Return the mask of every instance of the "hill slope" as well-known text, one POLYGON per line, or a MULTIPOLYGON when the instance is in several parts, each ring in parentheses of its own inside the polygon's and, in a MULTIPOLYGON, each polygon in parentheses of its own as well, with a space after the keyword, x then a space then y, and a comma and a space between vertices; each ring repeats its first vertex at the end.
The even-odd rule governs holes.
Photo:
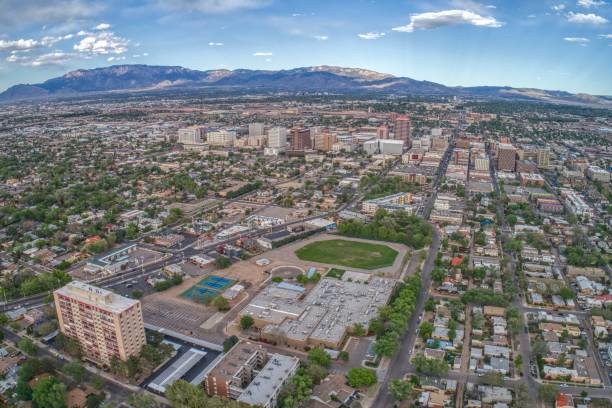
POLYGON ((219 70, 199 71, 176 66, 118 65, 107 67, 72 71, 60 77, 50 79, 40 84, 22 84, 13 86, 0 94, 0 102, 10 102, 67 96, 78 96, 92 93, 109 92, 135 92, 154 89, 227 88, 253 91, 322 92, 390 94, 420 96, 461 96, 470 98, 520 100, 612 107, 612 102, 610 98, 581 94, 575 94, 559 91, 551 91, 505 87, 451 87, 428 81, 418 81, 410 78, 393 76, 363 69, 326 66, 306 67, 287 70, 219 70))

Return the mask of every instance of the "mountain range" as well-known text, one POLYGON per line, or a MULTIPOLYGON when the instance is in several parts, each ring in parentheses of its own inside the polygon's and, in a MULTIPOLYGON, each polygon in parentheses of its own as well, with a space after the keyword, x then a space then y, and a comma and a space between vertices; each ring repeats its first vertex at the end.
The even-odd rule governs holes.
POLYGON ((99 93, 135 92, 171 90, 192 90, 205 89, 225 91, 272 92, 304 92, 308 93, 323 92, 347 94, 351 93, 427 97, 446 97, 453 96, 488 100, 495 99, 595 106, 612 108, 612 97, 525 88, 491 86, 469 87, 452 87, 428 81, 420 81, 405 77, 399 77, 364 69, 327 66, 308 67, 285 70, 214 70, 200 71, 177 66, 115 65, 93 69, 79 69, 38 84, 22 84, 13 86, 0 94, 0 102, 11 102, 62 97, 76 97, 99 93))

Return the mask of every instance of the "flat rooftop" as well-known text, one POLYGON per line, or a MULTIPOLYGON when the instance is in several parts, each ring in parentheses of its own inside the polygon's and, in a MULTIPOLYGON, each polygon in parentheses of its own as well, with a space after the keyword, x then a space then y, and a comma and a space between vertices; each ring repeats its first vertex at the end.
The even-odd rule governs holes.
POLYGON ((202 360, 207 353, 203 351, 193 348, 191 348, 183 355, 158 375, 152 382, 148 384, 148 387, 158 392, 165 393, 166 387, 171 385, 180 379, 201 360, 202 360))
POLYGON ((265 353, 265 351, 261 345, 258 345, 248 342, 241 341, 232 348, 218 363, 209 373, 211 376, 228 381, 244 366, 248 363, 259 353, 265 353))
POLYGON ((242 314, 251 314, 258 319, 268 323, 264 328, 264 332, 271 332, 278 327, 288 338, 303 341, 310 339, 337 343, 341 341, 348 328, 357 323, 367 326, 370 321, 376 317, 380 308, 388 303, 396 281, 392 279, 379 277, 369 277, 367 282, 347 281, 330 278, 323 278, 307 295, 304 299, 300 299, 299 293, 273 285, 269 286, 257 295, 243 310, 242 314))
POLYGON ((296 357, 277 354, 273 354, 267 363, 242 393, 238 399, 239 402, 245 403, 251 405, 256 405, 265 406, 270 399, 272 395, 275 395, 277 390, 282 387, 285 381, 295 370, 300 361, 296 357))
POLYGON ((124 297, 116 294, 108 290, 91 285, 81 281, 72 281, 63 287, 55 291, 55 293, 87 303, 87 304, 94 305, 113 312, 119 313, 133 306, 140 301, 124 297))

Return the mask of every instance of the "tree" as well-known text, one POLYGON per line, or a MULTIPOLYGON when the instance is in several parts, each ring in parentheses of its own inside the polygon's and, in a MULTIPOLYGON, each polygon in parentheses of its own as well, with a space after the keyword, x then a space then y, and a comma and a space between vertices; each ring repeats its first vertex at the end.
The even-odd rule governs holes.
POLYGON ((352 368, 348 371, 347 376, 347 381, 350 386, 355 388, 368 387, 376 383, 377 379, 376 373, 372 370, 361 367, 356 368, 352 368))
POLYGON ((33 388, 32 396, 33 406, 37 408, 67 408, 66 399, 66 386, 60 382, 54 377, 51 376, 40 380, 33 388))
POLYGON ((131 394, 128 398, 128 402, 132 407, 137 408, 158 408, 162 406, 151 396, 143 393, 137 393, 135 394, 131 394))
POLYGON ((501 373, 493 372, 486 372, 482 377, 482 383, 495 386, 499 386, 503 385, 503 376, 501 373))
POLYGON ((397 401, 403 401, 409 396, 412 389, 412 384, 409 382, 402 379, 393 379, 389 384, 388 388, 393 398, 397 401))
POLYGON ((26 354, 31 356, 36 355, 37 351, 37 349, 33 342, 28 338, 27 337, 23 337, 18 343, 18 348, 26 354))
POLYGON ((321 380, 327 376, 328 372, 326 368, 321 366, 317 364, 313 364, 311 363, 305 368, 304 373, 311 378, 314 384, 319 384, 321 380))
POLYGON ((223 345, 224 352, 227 353, 234 345, 238 343, 239 339, 237 336, 233 335, 224 340, 223 345))
POLYGON ((415 369, 420 372, 432 375, 438 375, 446 374, 449 370, 449 366, 444 360, 440 359, 429 359, 425 357, 423 353, 417 353, 413 359, 412 364, 415 369))
POLYGON ((228 257, 224 256, 220 256, 216 258, 215 263, 216 267, 220 269, 224 269, 230 266, 231 265, 231 261, 228 257))
POLYGON ((550 402, 555 401, 559 394, 560 390, 558 386, 553 384, 541 384, 538 389, 538 394, 541 399, 545 401, 550 402))
POLYGON ((575 296, 574 292, 568 287, 564 287, 559 290, 559 296, 560 296, 566 301, 574 298, 575 296))
POLYGON ((218 311, 226 311, 230 309, 230 306, 228 301, 225 297, 221 296, 216 296, 213 302, 213 306, 217 308, 218 311))
POLYGON ((75 382, 80 383, 82 382, 84 378, 86 373, 85 369, 79 362, 75 361, 76 362, 70 362, 64 365, 62 369, 64 373, 72 377, 75 382))
POLYGON ((320 365, 320 366, 328 368, 331 364, 331 357, 326 351, 318 347, 314 347, 308 354, 308 358, 309 362, 320 365))
POLYGON ((92 393, 86 396, 86 407, 89 408, 99 408, 104 401, 105 399, 105 394, 103 393, 95 394, 97 393, 92 393))
POLYGON ((431 338, 434 328, 433 324, 429 322, 424 322, 420 325, 419 332, 419 336, 425 341, 431 338))
POLYGON ((166 388, 165 396, 171 403, 174 408, 199 408, 208 406, 208 398, 203 388, 189 383, 184 380, 179 380, 166 388))
POLYGON ((352 328, 352 333, 354 336, 361 337, 365 336, 367 334, 365 329, 364 326, 359 323, 355 323, 352 328))
POLYGON ((28 382, 25 381, 20 379, 17 383, 15 390, 16 394, 18 400, 23 401, 30 401, 32 398, 32 390, 28 383, 28 382))
POLYGON ((253 326, 254 322, 254 320, 252 316, 248 315, 243 315, 240 319, 240 328, 243 330, 247 330, 253 326))
POLYGON ((340 360, 345 361, 345 362, 349 360, 350 357, 348 352, 343 350, 339 352, 338 357, 340 360))
POLYGON ((129 378, 133 378, 137 376, 140 372, 141 371, 140 366, 140 361, 138 357, 134 356, 130 356, 126 362, 127 374, 129 378))
POLYGON ((532 346, 532 354, 536 356, 537 357, 541 357, 545 355, 549 352, 546 342, 539 338, 534 341, 534 342, 532 346))

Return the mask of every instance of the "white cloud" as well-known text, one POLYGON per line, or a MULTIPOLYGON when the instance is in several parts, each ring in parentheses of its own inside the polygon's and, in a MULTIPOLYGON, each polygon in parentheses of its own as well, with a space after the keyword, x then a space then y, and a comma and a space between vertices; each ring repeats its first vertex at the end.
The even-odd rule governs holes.
POLYGON ((112 27, 111 26, 111 25, 107 23, 101 23, 94 27, 95 30, 107 30, 112 27))
POLYGON ((51 24, 56 22, 69 23, 79 19, 90 18, 102 11, 104 7, 104 2, 99 0, 2 0, 0 3, 0 27, 26 26, 36 23, 51 24))
POLYGON ((376 40, 381 38, 385 36, 387 34, 383 32, 368 32, 366 33, 358 34, 358 37, 365 40, 376 40))
POLYGON ((111 32, 101 32, 99 33, 86 33, 85 37, 78 43, 74 45, 73 49, 81 53, 93 55, 118 54, 126 53, 129 40, 118 36, 111 32))
POLYGON ((265 62, 270 62, 273 60, 271 58, 267 58, 266 57, 265 62))
POLYGON ((576 5, 586 8, 597 7, 602 6, 606 4, 606 2, 602 0, 578 0, 576 5))
POLYGON ((252 55, 256 57, 268 57, 273 55, 273 53, 271 52, 256 52, 252 54, 252 55))
POLYGON ((559 4, 551 6, 552 10, 559 12, 564 10, 566 7, 566 5, 564 4, 559 4))
POLYGON ((403 32, 412 32, 416 30, 434 29, 441 27, 463 24, 478 26, 483 27, 498 28, 504 25, 493 17, 482 16, 467 10, 445 10, 437 12, 429 12, 411 15, 409 24, 407 25, 393 28, 394 31, 403 32))
POLYGON ((582 13, 575 13, 570 11, 566 16, 567 20, 573 23, 586 24, 599 25, 607 23, 608 21, 607 19, 601 16, 597 15, 593 13, 586 14, 582 13))
POLYGON ((0 40, 0 51, 29 51, 44 46, 39 41, 32 39, 5 40, 0 40))
POLYGON ((225 44, 221 42, 209 42, 208 45, 211 46, 215 47, 222 46, 225 44))
POLYGON ((531 14, 526 17, 529 19, 535 19, 537 16, 535 14, 531 14))
POLYGON ((472 11, 476 13, 484 14, 488 13, 492 9, 496 9, 496 5, 488 5, 477 2, 473 0, 451 0, 450 2, 451 6, 458 9, 462 9, 472 11))
POLYGON ((246 9, 255 9, 265 7, 271 4, 273 0, 156 0, 157 5, 161 8, 182 11, 194 11, 212 14, 229 12, 246 9))
POLYGON ((6 62, 17 63, 24 66, 37 67, 52 65, 61 65, 75 57, 75 55, 73 54, 61 52, 57 51, 59 52, 54 52, 37 56, 20 56, 13 54, 6 58, 6 62))
POLYGON ((599 38, 606 39, 612 39, 612 34, 601 34, 600 33, 599 38))
POLYGON ((125 56, 120 56, 116 57, 114 56, 110 56, 112 57, 108 57, 107 60, 109 62, 125 60, 126 59, 125 56))
POLYGON ((41 44, 48 47, 52 46, 60 41, 72 39, 74 36, 73 34, 66 34, 68 35, 60 36, 46 36, 41 39, 41 44))
POLYGON ((328 40, 329 37, 328 36, 320 35, 315 35, 313 38, 320 41, 324 41, 328 40))
POLYGON ((591 41, 587 38, 581 37, 565 37, 564 40, 568 42, 577 43, 587 43, 591 41))

